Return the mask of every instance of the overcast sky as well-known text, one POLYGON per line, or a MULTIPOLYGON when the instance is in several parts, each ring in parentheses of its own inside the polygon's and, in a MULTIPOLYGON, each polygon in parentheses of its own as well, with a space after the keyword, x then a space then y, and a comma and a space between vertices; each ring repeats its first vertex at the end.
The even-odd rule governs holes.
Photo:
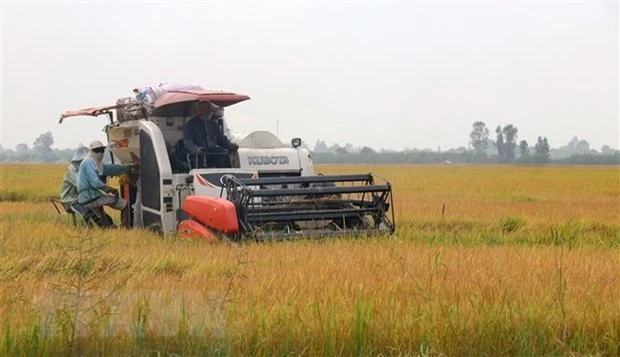
POLYGON ((23 141, 30 145, 39 134, 52 131, 57 149, 105 138, 101 131, 106 119, 81 117, 57 124, 60 113, 69 110, 115 103, 117 98, 130 96, 133 87, 168 82, 194 82, 208 88, 241 92, 253 99, 227 109, 228 125, 235 131, 277 130, 284 141, 299 135, 313 148, 316 140, 390 149, 419 148, 444 149, 467 145, 472 122, 482 120, 491 128, 512 122, 519 130, 519 138, 533 144, 538 135, 547 136, 552 147, 564 145, 574 136, 586 139, 597 150, 604 144, 619 148, 619 37, 618 2, 577 2, 373 3, 221 3, 201 4, 3 3, 1 10, 2 107, 0 144, 8 149, 23 141))

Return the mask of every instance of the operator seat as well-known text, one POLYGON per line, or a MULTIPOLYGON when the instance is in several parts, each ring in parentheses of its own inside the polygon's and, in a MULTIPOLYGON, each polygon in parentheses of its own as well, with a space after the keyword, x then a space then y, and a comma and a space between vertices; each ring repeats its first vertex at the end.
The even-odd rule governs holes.
POLYGON ((229 152, 207 152, 206 155, 199 155, 190 153, 185 147, 184 139, 181 139, 176 142, 174 152, 175 150, 174 156, 178 165, 184 168, 188 173, 190 169, 203 168, 233 168, 233 161, 229 152), (224 157, 224 165, 216 165, 214 164, 220 160, 212 160, 218 157, 224 157))

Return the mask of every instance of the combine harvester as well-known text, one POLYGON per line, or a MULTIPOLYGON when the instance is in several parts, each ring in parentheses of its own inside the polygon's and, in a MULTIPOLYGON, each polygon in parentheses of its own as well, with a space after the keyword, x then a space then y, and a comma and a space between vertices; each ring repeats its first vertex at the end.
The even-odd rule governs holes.
POLYGON ((121 185, 121 196, 130 203, 122 214, 131 227, 145 227, 164 234, 177 232, 181 238, 213 241, 225 237, 232 240, 251 239, 262 240, 274 238, 321 237, 336 235, 362 235, 393 233, 395 229, 391 187, 388 182, 376 183, 373 174, 339 175, 315 175, 310 152, 300 147, 302 139, 294 138, 290 146, 284 144, 270 132, 258 131, 245 135, 236 135, 231 140, 240 147, 237 151, 226 155, 232 167, 206 167, 184 149, 183 130, 185 124, 199 112, 208 113, 214 105, 224 108, 249 99, 246 95, 217 91, 206 91, 197 86, 170 86, 133 90, 138 96, 119 99, 115 105, 66 112, 60 116, 60 124, 68 117, 106 115, 110 121, 104 128, 113 162, 127 164, 140 161, 140 176, 121 185))

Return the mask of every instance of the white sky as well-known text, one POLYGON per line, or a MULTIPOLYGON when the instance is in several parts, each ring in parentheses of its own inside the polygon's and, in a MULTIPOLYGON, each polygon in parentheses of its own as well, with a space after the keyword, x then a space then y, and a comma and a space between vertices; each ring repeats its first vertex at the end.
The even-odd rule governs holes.
POLYGON ((168 82, 195 82, 207 88, 235 91, 249 95, 252 100, 227 109, 228 125, 235 131, 274 130, 279 120, 279 135, 285 142, 298 135, 312 148, 317 140, 400 150, 406 147, 442 149, 467 145, 472 122, 482 120, 493 130, 499 124, 513 123, 519 128, 519 138, 533 144, 538 135, 547 136, 552 147, 564 145, 574 136, 587 139, 596 150, 604 144, 619 148, 619 39, 618 2, 582 2, 368 3, 356 2, 332 4, 238 3, 183 4, 169 3, 1 3, 1 146, 11 148, 22 141, 30 145, 39 134, 52 131, 57 149, 105 138, 101 132, 105 118, 74 118, 59 126, 56 121, 63 111, 115 103, 117 98, 130 96, 132 87, 168 82))

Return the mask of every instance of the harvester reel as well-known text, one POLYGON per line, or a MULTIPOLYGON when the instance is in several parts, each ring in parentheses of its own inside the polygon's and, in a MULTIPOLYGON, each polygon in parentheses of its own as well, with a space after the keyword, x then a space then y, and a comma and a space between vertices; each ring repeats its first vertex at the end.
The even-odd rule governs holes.
POLYGON ((241 235, 254 237, 259 240, 279 238, 318 237, 337 235, 354 235, 380 233, 393 233, 395 227, 388 215, 391 199, 391 184, 375 184, 371 174, 358 175, 314 176, 257 178, 243 179, 227 176, 221 179, 226 190, 228 199, 234 203, 236 207, 241 235))

